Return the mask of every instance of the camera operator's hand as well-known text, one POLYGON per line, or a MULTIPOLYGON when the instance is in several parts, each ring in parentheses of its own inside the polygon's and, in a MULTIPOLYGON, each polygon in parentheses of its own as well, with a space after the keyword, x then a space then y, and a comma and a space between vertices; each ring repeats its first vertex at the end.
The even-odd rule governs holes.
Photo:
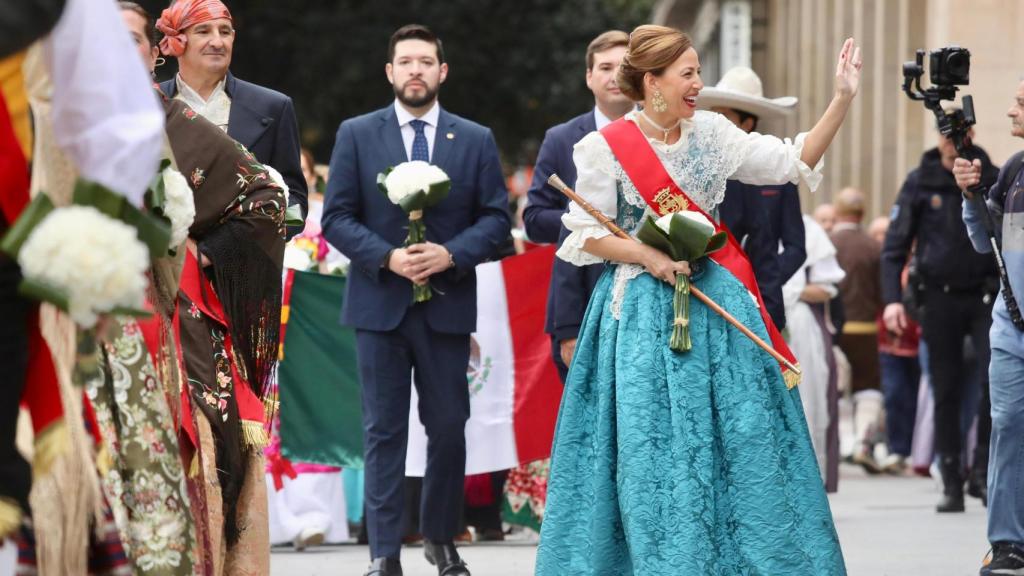
POLYGON ((973 199, 973 194, 967 190, 972 187, 979 184, 981 177, 981 161, 976 159, 972 162, 962 158, 958 158, 954 161, 953 172, 957 184, 967 199, 973 199))
POLYGON ((855 43, 853 39, 849 38, 844 43, 838 59, 835 78, 835 96, 843 99, 850 100, 858 93, 860 74, 862 63, 861 49, 855 43))
POLYGON ((883 319, 886 329, 900 337, 909 324, 903 303, 891 303, 886 306, 883 313, 883 319))

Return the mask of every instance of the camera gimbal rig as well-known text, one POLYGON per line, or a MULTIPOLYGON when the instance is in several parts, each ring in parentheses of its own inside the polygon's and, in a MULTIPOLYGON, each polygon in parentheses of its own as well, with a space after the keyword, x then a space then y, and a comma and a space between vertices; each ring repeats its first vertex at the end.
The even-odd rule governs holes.
MULTIPOLYGON (((904 83, 903 90, 912 100, 923 102, 926 108, 934 113, 940 133, 952 141, 960 157, 973 160, 968 154, 969 139, 968 132, 976 122, 972 95, 962 96, 962 108, 946 114, 941 105, 941 100, 953 100, 958 90, 957 85, 969 85, 970 52, 966 49, 958 47, 945 47, 930 54, 930 75, 932 86, 926 90, 921 88, 921 78, 924 72, 923 60, 926 51, 917 49, 915 62, 906 62, 903 66, 904 83)), ((976 203, 996 261, 1002 285, 1002 295, 1012 323, 1019 331, 1024 331, 1024 320, 1012 290, 1001 250, 1001 244, 996 235, 994 222, 986 202, 986 190, 980 184, 970 188, 971 201, 976 203)))

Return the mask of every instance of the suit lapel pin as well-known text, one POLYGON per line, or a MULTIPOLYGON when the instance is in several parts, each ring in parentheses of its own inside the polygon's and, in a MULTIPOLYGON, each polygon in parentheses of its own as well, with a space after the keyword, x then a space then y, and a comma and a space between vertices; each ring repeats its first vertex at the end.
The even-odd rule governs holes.
POLYGON ((454 140, 455 136, 456 135, 452 132, 448 132, 447 134, 446 132, 446 138, 449 140, 454 140))

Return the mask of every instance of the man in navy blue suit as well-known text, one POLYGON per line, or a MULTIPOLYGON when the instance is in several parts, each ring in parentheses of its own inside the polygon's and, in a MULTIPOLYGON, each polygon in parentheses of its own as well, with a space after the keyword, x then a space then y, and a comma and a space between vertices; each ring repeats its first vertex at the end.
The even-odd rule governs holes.
MULTIPOLYGON (((750 260, 766 307, 778 329, 782 330, 786 323, 782 286, 802 265, 806 258, 805 234, 800 206, 799 193, 796 184, 755 186, 730 179, 727 185, 725 196, 719 207, 719 218, 742 244, 750 260)), ((747 133, 756 131, 759 119, 770 116, 775 117, 791 113, 797 102, 796 97, 764 98, 760 78, 748 67, 736 67, 729 70, 714 88, 705 88, 698 99, 698 105, 722 114, 747 133)))
POLYGON ((396 31, 391 38, 386 73, 396 95, 395 102, 380 110, 341 122, 332 156, 322 226, 327 240, 353 261, 342 311, 342 323, 355 328, 363 398, 366 487, 366 517, 371 556, 368 576, 400 576, 403 494, 411 383, 413 376, 419 399, 418 413, 428 436, 427 463, 422 492, 420 522, 427 560, 438 567, 441 576, 468 576, 469 572, 452 543, 460 524, 466 453, 464 430, 469 414, 467 375, 471 334, 476 324, 476 265, 494 256, 510 231, 507 196, 496 144, 489 129, 444 111, 436 97, 448 71, 441 42, 426 26, 408 25, 396 31), (377 174, 408 160, 422 160, 441 167, 451 179, 452 187, 446 200, 424 212, 427 242, 404 248, 409 217, 376 188, 377 174), (429 283, 434 290, 431 300, 413 305, 413 284, 429 283))
MULTIPOLYGON (((307 209, 307 186, 300 167, 300 143, 295 112, 291 99, 282 93, 235 78, 229 71, 235 35, 232 18, 226 6, 219 2, 191 2, 182 10, 166 9, 156 25, 166 35, 159 45, 163 54, 178 57, 179 71, 176 77, 161 83, 160 88, 168 97, 181 99, 197 112, 226 131, 228 135, 246 147, 261 163, 271 166, 280 173, 289 189, 289 205, 300 205, 304 219, 307 209)), ((303 226, 289 228, 289 237, 301 231, 303 226)))
MULTIPOLYGON (((588 47, 586 55, 586 82, 596 98, 594 109, 548 130, 539 151, 524 216, 527 235, 533 242, 561 244, 568 232, 560 223, 568 204, 568 198, 546 183, 551 174, 557 174, 571 187, 575 186, 576 170, 572 157, 574 145, 584 136, 620 118, 635 106, 618 88, 615 77, 629 40, 628 34, 621 31, 608 31, 595 38, 588 47)), ((600 265, 579 267, 555 258, 548 298, 545 331, 551 336, 553 359, 564 383, 584 314, 594 287, 604 267, 600 265)))

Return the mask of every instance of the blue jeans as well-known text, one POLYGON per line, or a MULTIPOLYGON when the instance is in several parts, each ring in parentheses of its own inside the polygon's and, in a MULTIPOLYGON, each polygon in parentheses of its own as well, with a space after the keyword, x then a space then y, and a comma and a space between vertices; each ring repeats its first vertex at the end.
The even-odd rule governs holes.
POLYGON ((920 379, 920 365, 917 357, 904 357, 880 352, 881 381, 885 404, 889 452, 907 457, 910 455, 917 407, 917 392, 920 379))
POLYGON ((994 347, 991 352, 990 377, 992 428, 988 481, 988 537, 990 542, 1009 542, 1024 546, 1024 441, 1024 358, 994 347))

